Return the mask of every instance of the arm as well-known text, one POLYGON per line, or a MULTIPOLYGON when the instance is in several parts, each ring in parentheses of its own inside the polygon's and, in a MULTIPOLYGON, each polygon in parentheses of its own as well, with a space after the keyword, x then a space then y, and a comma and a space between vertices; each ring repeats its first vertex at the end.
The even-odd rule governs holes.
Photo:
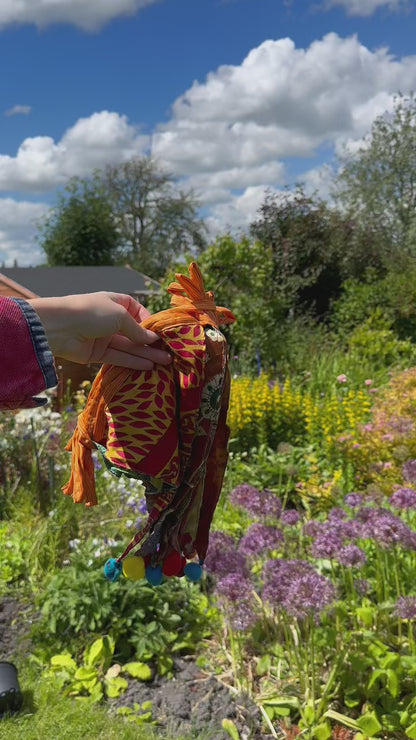
POLYGON ((45 403, 40 399, 32 398, 35 394, 58 384, 53 363, 53 355, 83 364, 94 363, 107 363, 122 367, 150 370, 156 362, 166 366, 172 361, 169 352, 150 346, 160 338, 153 332, 143 328, 138 324, 150 313, 130 296, 122 294, 101 292, 81 295, 24 300, 11 298, 0 298, 0 408, 13 408, 32 407, 45 403))
POLYGON ((32 408, 46 403, 46 399, 36 398, 36 394, 57 385, 57 378, 54 367, 52 353, 50 349, 40 320, 33 308, 23 299, 0 297, 0 409, 32 408))

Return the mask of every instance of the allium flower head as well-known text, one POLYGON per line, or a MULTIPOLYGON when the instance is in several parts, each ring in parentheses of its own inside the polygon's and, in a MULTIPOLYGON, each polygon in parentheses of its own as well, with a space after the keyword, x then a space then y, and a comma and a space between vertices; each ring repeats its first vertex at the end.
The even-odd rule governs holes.
POLYGON ((395 508, 399 509, 403 509, 416 508, 416 491, 413 489, 403 487, 399 487, 393 493, 389 500, 390 504, 395 508))
POLYGON ((220 602, 224 609, 234 628, 240 630, 244 630, 253 625, 256 620, 256 615, 254 609, 253 587, 249 579, 237 573, 231 573, 219 580, 216 586, 216 593, 220 602))
POLYGON ((220 578, 230 574, 246 574, 247 570, 245 559, 243 555, 237 551, 235 542, 231 536, 219 531, 212 531, 210 535, 208 551, 204 563, 207 571, 215 575, 220 578))
POLYGON ((361 548, 354 544, 347 544, 340 549, 336 557, 337 561, 343 565, 348 566, 354 566, 359 567, 366 562, 366 557, 364 552, 361 548))
POLYGON ((404 480, 415 485, 416 481, 416 459, 412 459, 405 462, 402 467, 402 473, 404 480))
POLYGON ((322 609, 333 601, 335 597, 335 589, 329 580, 316 572, 309 562, 298 560, 280 560, 267 561, 263 570, 264 581, 263 598, 271 604, 283 607, 290 615, 302 620, 309 615, 318 616, 322 609))
POLYGON ((403 596, 399 597, 395 605, 394 611, 395 615, 403 619, 407 619, 411 620, 416 619, 416 596, 403 596))
POLYGON ((384 547, 399 545, 406 548, 413 547, 412 530, 397 516, 388 510, 383 508, 379 508, 363 507, 357 514, 363 523, 362 528, 362 537, 374 540, 384 547))
POLYGON ((257 517, 272 517, 276 519, 280 517, 282 506, 280 499, 271 491, 265 489, 262 493, 256 488, 248 484, 241 484, 234 488, 230 494, 230 501, 233 505, 245 508, 248 512, 257 517))
POLYGON ((263 599, 273 604, 281 604, 292 580, 296 577, 309 573, 315 572, 313 567, 309 562, 298 559, 287 560, 282 558, 278 558, 266 562, 263 568, 263 579, 264 583, 263 594, 263 599))
POLYGON ((282 513, 281 518, 282 523, 285 525, 289 526, 293 526, 297 524, 300 519, 300 516, 298 512, 294 509, 289 509, 282 513))
POLYGON ((284 538, 281 530, 273 526, 269 526, 259 523, 252 523, 248 529, 244 537, 240 540, 239 547, 239 552, 245 555, 254 555, 264 551, 278 548, 283 542, 284 538))
POLYGON ((361 494, 360 494, 356 492, 352 492, 348 494, 347 494, 344 499, 344 504, 351 508, 354 508, 362 504, 363 499, 361 494))

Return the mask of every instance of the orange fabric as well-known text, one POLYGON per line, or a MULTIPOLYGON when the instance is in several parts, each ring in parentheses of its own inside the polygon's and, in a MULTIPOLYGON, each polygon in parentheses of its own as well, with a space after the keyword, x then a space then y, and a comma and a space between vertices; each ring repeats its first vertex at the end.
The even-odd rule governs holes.
POLYGON ((169 367, 156 366, 150 371, 134 371, 104 365, 95 379, 85 408, 79 418, 77 428, 66 449, 72 451, 71 478, 63 489, 65 494, 71 494, 75 502, 84 502, 88 507, 97 504, 91 453, 97 444, 105 448, 105 463, 118 475, 122 473, 138 475, 144 480, 149 514, 146 525, 137 534, 121 557, 125 556, 133 547, 140 547, 144 555, 150 550, 153 559, 161 560, 174 549, 189 557, 196 550, 203 559, 207 547, 209 528, 221 488, 227 457, 228 428, 226 423, 229 389, 226 341, 217 328, 221 322, 231 323, 235 318, 229 309, 216 307, 212 292, 205 292, 202 277, 197 265, 193 262, 189 268, 190 277, 177 275, 177 281, 169 286, 172 307, 146 319, 142 325, 158 333, 163 347, 173 354, 173 362, 169 367))

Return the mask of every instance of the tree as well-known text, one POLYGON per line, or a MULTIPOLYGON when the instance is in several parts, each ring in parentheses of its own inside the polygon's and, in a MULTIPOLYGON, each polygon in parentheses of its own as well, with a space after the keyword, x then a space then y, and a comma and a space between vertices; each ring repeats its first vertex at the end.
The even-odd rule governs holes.
POLYGON ((395 99, 393 114, 377 117, 363 146, 354 154, 346 153, 340 159, 341 170, 336 182, 336 197, 343 207, 362 223, 373 226, 384 234, 384 247, 386 256, 402 251, 416 255, 416 96, 412 94, 407 97, 400 95, 395 99))
POLYGON ((67 185, 62 193, 58 195, 57 202, 41 226, 39 242, 47 257, 47 263, 52 266, 61 265, 71 266, 82 265, 112 265, 117 260, 121 239, 107 198, 101 193, 95 180, 73 178, 67 185))
POLYGON ((257 218, 250 226, 250 234, 272 252, 273 265, 270 277, 274 292, 281 296, 281 301, 291 315, 307 314, 321 318, 327 315, 333 300, 338 297, 343 280, 350 277, 360 277, 367 268, 371 267, 378 273, 382 272, 382 262, 380 258, 377 233, 365 226, 360 225, 347 215, 341 213, 316 196, 306 196, 302 186, 298 186, 294 190, 279 194, 268 193, 258 212, 257 218))
POLYGON ((125 255, 130 264, 140 271, 153 277, 158 278, 164 274, 170 262, 186 251, 199 252, 205 244, 203 222, 197 216, 198 204, 192 193, 178 190, 171 175, 163 171, 154 159, 144 156, 95 173, 111 205, 112 210, 123 244, 125 255))

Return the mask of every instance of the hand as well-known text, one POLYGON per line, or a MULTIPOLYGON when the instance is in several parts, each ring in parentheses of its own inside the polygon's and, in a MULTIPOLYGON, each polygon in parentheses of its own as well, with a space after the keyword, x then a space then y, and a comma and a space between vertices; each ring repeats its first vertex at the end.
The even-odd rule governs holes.
POLYGON ((166 365, 171 362, 170 353, 150 346, 159 339, 157 334, 141 327, 139 323, 150 315, 144 307, 128 295, 108 292, 93 293, 52 298, 39 298, 27 300, 39 316, 51 349, 54 355, 82 364, 95 363, 107 363, 134 369, 152 369, 155 363, 166 365))

